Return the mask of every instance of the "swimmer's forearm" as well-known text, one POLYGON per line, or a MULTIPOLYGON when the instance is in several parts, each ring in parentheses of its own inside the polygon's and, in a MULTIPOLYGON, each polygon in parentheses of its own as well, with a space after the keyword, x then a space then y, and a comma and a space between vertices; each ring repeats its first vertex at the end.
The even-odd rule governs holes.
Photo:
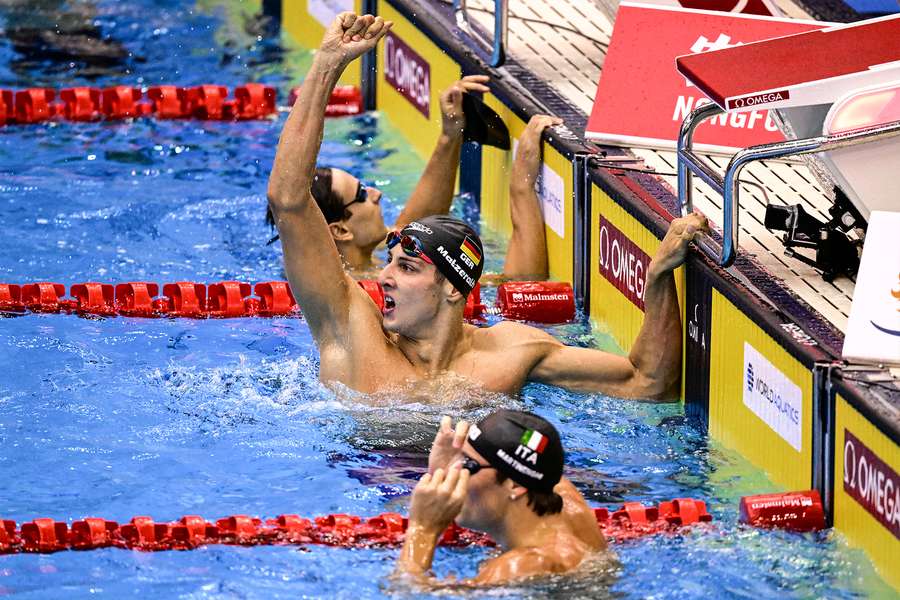
POLYGON ((298 191, 309 190, 323 136, 325 111, 332 91, 345 67, 337 58, 327 54, 317 54, 302 86, 300 94, 293 107, 282 131, 269 184, 269 197, 274 210, 291 208, 292 202, 303 202, 310 199, 309 195, 298 191))
POLYGON ((533 187, 534 179, 522 176, 514 167, 511 176, 509 204, 512 230, 503 269, 503 276, 512 279, 546 279, 548 275, 548 260, 545 227, 538 197, 533 187), (531 180, 531 185, 523 185, 521 181, 523 178, 531 180))
POLYGON ((678 396, 681 373, 682 345, 682 327, 674 274, 672 270, 660 270, 651 260, 645 284, 645 312, 643 324, 629 355, 629 359, 641 375, 640 380, 646 383, 642 395, 648 399, 663 400, 671 400, 678 396))
POLYGON ((442 532, 434 531, 433 529, 414 522, 410 522, 406 531, 404 544, 397 562, 396 572, 416 576, 425 576, 431 568, 435 550, 439 538, 442 532))
POLYGON ((448 213, 453 198, 462 145, 462 135, 449 135, 442 133, 417 185, 396 222, 398 230, 411 222, 428 216, 448 213))

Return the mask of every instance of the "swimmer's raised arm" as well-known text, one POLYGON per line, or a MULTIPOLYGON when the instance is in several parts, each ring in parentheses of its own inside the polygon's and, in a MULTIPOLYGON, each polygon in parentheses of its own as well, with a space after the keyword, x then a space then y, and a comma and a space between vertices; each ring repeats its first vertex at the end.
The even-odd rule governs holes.
POLYGON ((540 205, 540 201, 535 190, 535 185, 541 165, 541 139, 543 131, 549 127, 562 124, 562 119, 545 115, 533 115, 519 139, 515 157, 510 175, 509 202, 512 230, 503 270, 503 277, 509 279, 545 280, 548 276, 548 261, 545 228, 540 205))
POLYGON ((623 357, 591 349, 564 346, 554 340, 543 340, 545 351, 529 374, 529 379, 560 386, 577 391, 600 392, 620 397, 665 401, 677 398, 681 373, 682 333, 680 314, 673 271, 684 262, 689 243, 698 231, 708 231, 707 221, 702 215, 696 213, 674 220, 649 266, 645 286, 645 312, 643 324, 628 356, 623 357))
POLYGON ((283 245, 286 272, 293 292, 317 340, 327 335, 336 336, 347 322, 352 283, 343 272, 341 260, 325 220, 310 191, 324 127, 324 115, 329 97, 341 74, 352 61, 374 47, 393 25, 379 17, 344 12, 337 16, 327 30, 296 102, 283 129, 268 186, 268 198, 283 245))
POLYGON ((440 102, 442 117, 442 131, 434 150, 416 187, 406 203, 395 225, 395 229, 401 229, 413 221, 431 215, 448 213, 453 197, 465 126, 465 117, 463 111, 463 94, 469 92, 486 92, 490 89, 485 85, 490 79, 485 75, 471 75, 462 78, 441 93, 440 102))

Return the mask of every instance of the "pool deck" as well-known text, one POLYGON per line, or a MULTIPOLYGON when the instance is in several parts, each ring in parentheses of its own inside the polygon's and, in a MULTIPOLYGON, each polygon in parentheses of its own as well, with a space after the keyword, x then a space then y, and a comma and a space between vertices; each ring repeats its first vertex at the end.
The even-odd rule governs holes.
MULTIPOLYGON (((606 52, 611 39, 618 1, 610 0, 528 0, 511 3, 510 9, 508 53, 510 57, 552 87, 587 118, 591 111, 606 52)), ((742 189, 744 202, 740 208, 740 250, 753 258, 769 273, 783 282, 784 286, 812 307, 839 330, 845 333, 855 282, 843 276, 828 283, 810 266, 785 254, 779 237, 762 225, 766 204, 801 204, 811 214, 827 221, 827 210, 832 201, 823 190, 822 184, 802 161, 756 161, 745 170, 744 179, 751 182, 742 189)), ((674 174, 676 169, 676 152, 647 147, 629 147, 628 152, 647 168, 662 174, 674 174)), ((694 198, 696 207, 717 224, 721 222, 722 200, 706 185, 695 178, 694 198)), ((469 4, 473 20, 486 31, 491 31, 493 24, 493 2, 489 0, 472 0, 469 4)), ((785 2, 780 7, 785 13, 797 18, 812 19, 800 6, 785 2)), ((678 184, 674 175, 659 175, 660 179, 674 192, 678 184)), ((727 159, 720 155, 709 155, 710 160, 724 171, 727 159)))

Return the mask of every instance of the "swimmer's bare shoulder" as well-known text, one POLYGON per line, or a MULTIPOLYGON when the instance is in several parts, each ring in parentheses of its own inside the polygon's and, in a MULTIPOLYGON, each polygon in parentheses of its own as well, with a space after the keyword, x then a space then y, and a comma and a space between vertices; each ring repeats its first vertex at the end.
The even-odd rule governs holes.
POLYGON ((566 573, 573 571, 579 567, 585 558, 592 554, 596 550, 587 546, 570 534, 562 534, 557 537, 556 543, 544 548, 522 548, 509 551, 484 563, 472 583, 480 585, 496 585, 541 576, 566 573))
POLYGON ((562 345, 562 343, 549 334, 537 328, 521 323, 513 321, 502 321, 492 326, 476 329, 476 338, 487 348, 501 349, 505 352, 513 350, 542 354, 551 349, 562 345))
POLYGON ((364 393, 374 392, 388 384, 406 380, 416 375, 410 364, 397 347, 393 336, 383 330, 381 312, 371 298, 350 276, 345 274, 348 281, 349 299, 346 329, 333 336, 324 337, 320 341, 320 379, 324 381, 338 381, 364 393))
POLYGON ((492 391, 516 395, 529 378, 531 372, 549 352, 551 348, 562 344, 544 332, 520 323, 504 321, 489 327, 478 328, 469 325, 465 326, 471 342, 468 352, 449 368, 475 381, 492 391))

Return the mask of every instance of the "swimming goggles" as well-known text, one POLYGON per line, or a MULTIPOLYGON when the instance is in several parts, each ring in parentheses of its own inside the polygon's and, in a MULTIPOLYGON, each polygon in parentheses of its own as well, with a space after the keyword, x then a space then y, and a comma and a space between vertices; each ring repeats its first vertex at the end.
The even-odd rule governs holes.
POLYGON ((358 181, 358 186, 354 198, 341 208, 345 209, 356 203, 364 203, 367 199, 368 194, 367 192, 368 188, 364 185, 363 185, 362 181, 358 181))
POLYGON ((403 234, 397 231, 390 231, 387 236, 386 243, 388 250, 399 244, 406 255, 412 257, 419 258, 430 264, 434 264, 432 260, 424 253, 424 246, 418 238, 403 234))
POLYGON ((466 456, 463 460, 462 464, 462 468, 470 472, 470 476, 473 476, 481 470, 484 469, 491 469, 496 468, 490 465, 481 464, 474 459, 466 456))

